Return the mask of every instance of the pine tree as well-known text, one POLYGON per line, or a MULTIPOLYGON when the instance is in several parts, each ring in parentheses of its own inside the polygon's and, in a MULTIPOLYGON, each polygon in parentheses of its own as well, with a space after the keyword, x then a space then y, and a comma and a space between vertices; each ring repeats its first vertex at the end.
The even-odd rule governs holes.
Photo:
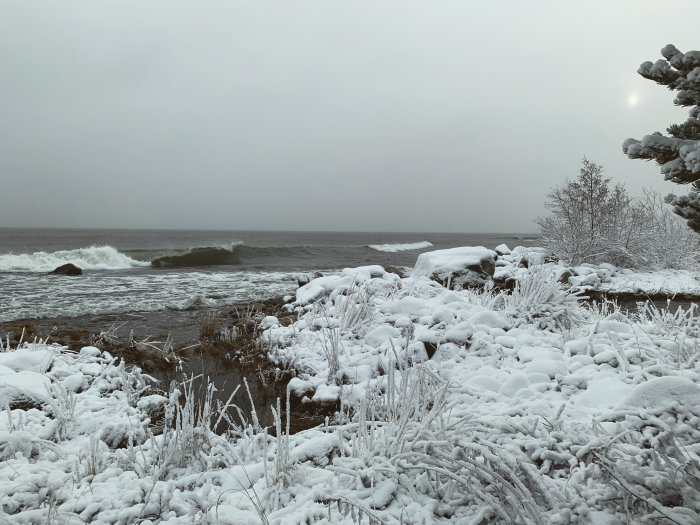
POLYGON ((655 160, 660 166, 665 179, 678 184, 691 184, 691 191, 685 196, 667 195, 666 202, 674 205, 674 212, 685 219, 689 227, 700 234, 700 51, 691 51, 683 53, 670 43, 662 49, 661 53, 665 60, 659 60, 654 63, 648 61, 641 64, 638 70, 640 75, 677 92, 674 104, 679 106, 690 107, 689 117, 684 123, 671 125, 667 130, 669 136, 665 136, 658 132, 644 136, 641 140, 627 139, 623 144, 623 151, 629 158, 638 159, 655 160))

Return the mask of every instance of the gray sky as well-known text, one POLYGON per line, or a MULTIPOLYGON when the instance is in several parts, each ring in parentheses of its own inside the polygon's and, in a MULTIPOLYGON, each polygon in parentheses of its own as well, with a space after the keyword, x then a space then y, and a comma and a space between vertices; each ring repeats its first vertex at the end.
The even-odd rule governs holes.
POLYGON ((687 110, 672 106, 673 94, 636 74, 640 62, 661 58, 659 51, 668 42, 685 51, 698 48, 698 1, 647 1, 371 1, 104 1, 40 2, 0 0, 0 227, 18 226, 407 231, 537 231, 531 219, 544 213, 543 200, 549 188, 577 175, 582 155, 605 166, 607 172, 636 195, 645 184, 663 192, 687 190, 662 181, 657 165, 627 159, 620 150, 624 138, 641 136, 687 118, 687 110))

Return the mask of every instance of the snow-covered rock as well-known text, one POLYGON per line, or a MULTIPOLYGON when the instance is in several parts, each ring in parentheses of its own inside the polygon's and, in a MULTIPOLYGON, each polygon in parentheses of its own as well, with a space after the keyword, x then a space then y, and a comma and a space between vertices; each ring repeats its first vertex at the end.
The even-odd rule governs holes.
POLYGON ((495 251, 480 246, 476 247, 469 247, 455 248, 422 253, 418 257, 413 273, 414 277, 426 277, 437 282, 450 289, 458 289, 482 285, 494 275, 496 261, 498 257, 495 251))

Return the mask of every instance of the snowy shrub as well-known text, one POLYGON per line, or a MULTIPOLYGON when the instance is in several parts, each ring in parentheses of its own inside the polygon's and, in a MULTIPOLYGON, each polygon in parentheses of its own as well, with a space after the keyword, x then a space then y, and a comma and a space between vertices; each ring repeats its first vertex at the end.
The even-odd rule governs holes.
POLYGON ((539 218, 535 221, 541 228, 543 246, 549 250, 557 257, 574 265, 589 262, 607 262, 619 265, 629 263, 629 255, 631 244, 638 239, 640 226, 636 217, 636 212, 626 191, 622 185, 611 186, 611 178, 603 177, 603 167, 584 158, 577 180, 567 182, 564 186, 553 188, 547 196, 546 206, 552 213, 550 217, 539 218))
POLYGON ((325 328, 321 330, 321 342, 324 354, 328 367, 328 375, 327 379, 328 383, 335 383, 337 380, 336 376, 340 368, 340 354, 342 346, 341 339, 341 331, 336 327, 332 328, 325 328))
POLYGON ((649 301, 638 305, 638 319, 646 336, 639 346, 640 350, 647 361, 662 364, 667 364, 677 368, 686 368, 693 369, 700 360, 700 346, 698 342, 700 335, 700 314, 697 303, 693 303, 686 309, 679 306, 673 314, 669 309, 659 308, 649 301))
POLYGON ((76 416, 76 396, 73 391, 69 391, 64 387, 62 383, 52 383, 48 392, 47 403, 48 408, 54 419, 55 424, 54 429, 54 440, 59 441, 65 439, 70 424, 72 424, 76 416))
POLYGON ((196 378, 192 377, 179 384, 172 382, 169 395, 169 400, 165 407, 165 414, 162 434, 158 436, 150 435, 155 452, 147 463, 145 456, 140 456, 130 449, 130 458, 133 463, 132 468, 144 474, 153 475, 156 479, 163 480, 171 468, 195 467, 203 471, 207 468, 206 457, 211 451, 214 444, 222 439, 215 431, 226 417, 227 410, 232 407, 231 401, 237 390, 232 393, 226 403, 214 403, 213 395, 215 390, 214 384, 206 381, 201 384, 199 393, 194 386, 196 378))
POLYGON ((200 340, 209 340, 214 339, 221 329, 223 325, 224 321, 223 317, 217 312, 210 311, 200 315, 199 326, 199 332, 200 340))
POLYGON ((563 289, 553 273, 543 266, 532 268, 522 279, 517 281, 514 289, 511 294, 501 293, 504 311, 517 324, 532 324, 543 330, 561 331, 572 328, 583 319, 583 313, 578 302, 580 292, 573 292, 563 289))
POLYGON ((626 321, 629 322, 628 316, 621 312, 619 305, 616 300, 603 297, 600 301, 593 300, 582 303, 587 312, 594 320, 598 321, 612 318, 616 320, 626 321))
POLYGON ((636 204, 640 221, 643 226, 643 236, 639 243, 634 247, 641 266, 652 268, 693 268, 697 265, 700 254, 700 238, 697 233, 690 229, 683 220, 666 205, 659 194, 649 189, 645 189, 643 196, 636 204))
POLYGON ((584 447, 573 447, 579 466, 572 471, 571 481, 576 484, 591 486, 591 479, 602 479, 607 493, 599 495, 602 501, 618 502, 618 510, 626 513, 628 522, 674 523, 688 525, 700 522, 700 456, 697 446, 700 435, 698 424, 700 413, 695 403, 698 399, 698 389, 688 378, 668 377, 650 380, 638 387, 638 395, 633 395, 622 407, 605 418, 606 425, 615 424, 615 430, 607 432, 600 427, 584 447), (668 401, 674 397, 674 389, 680 398, 688 398, 689 404, 668 401))
POLYGON ((335 315, 339 320, 339 327, 344 332, 352 332, 364 326, 371 321, 373 315, 372 296, 372 291, 366 286, 359 286, 346 295, 337 296, 334 301, 335 309, 335 315))
POLYGON ((463 292, 467 300, 472 304, 478 305, 490 310, 502 309, 504 304, 504 294, 497 292, 486 287, 483 289, 474 289, 466 290, 463 292))
POLYGON ((294 468, 294 463, 290 456, 289 442, 290 428, 290 411, 289 390, 287 390, 286 411, 286 422, 283 433, 280 399, 277 397, 277 409, 272 409, 275 424, 276 438, 276 444, 274 462, 274 476, 271 484, 268 480, 268 487, 278 485, 285 487, 289 485, 291 478, 291 472, 294 468))
POLYGON ((578 178, 563 185, 553 188, 547 196, 546 206, 553 214, 534 220, 541 227, 542 245, 558 258, 573 265, 604 262, 625 267, 673 268, 688 268, 695 264, 698 253, 698 236, 666 208, 659 195, 647 189, 640 200, 633 200, 621 184, 612 186, 612 178, 602 176, 603 167, 584 158, 578 178))

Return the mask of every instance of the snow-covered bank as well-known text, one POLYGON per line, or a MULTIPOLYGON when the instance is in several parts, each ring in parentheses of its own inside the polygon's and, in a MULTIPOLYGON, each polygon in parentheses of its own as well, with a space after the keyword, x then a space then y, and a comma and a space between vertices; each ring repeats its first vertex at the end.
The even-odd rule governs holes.
MULTIPOLYGON (((194 406, 185 386, 160 397, 149 393, 145 376, 129 371, 93 347, 76 354, 38 344, 0 354, 0 402, 9 406, 0 424, 0 522, 149 523, 408 523, 606 523, 653 522, 698 523, 700 512, 700 321, 696 307, 671 314, 648 307, 628 316, 607 304, 595 307, 583 304, 559 281, 565 268, 537 264, 538 251, 515 251, 498 257, 493 275, 518 278, 513 293, 449 289, 430 279, 430 268, 404 279, 377 266, 348 269, 338 275, 321 277, 300 288, 289 307, 297 312, 297 321, 286 327, 269 316, 262 320, 263 338, 279 366, 298 370, 289 392, 311 402, 341 399, 346 410, 327 425, 288 436, 281 416, 273 439, 254 422, 223 437, 211 432, 220 412, 194 406), (164 405, 167 424, 150 428, 149 422, 164 405)), ((585 277, 583 268, 567 280, 585 277)), ((669 289, 689 286, 669 281, 669 289)))
POLYGON ((565 288, 570 288, 574 291, 579 290, 585 293, 591 291, 614 295, 618 294, 635 295, 642 299, 646 296, 666 296, 670 298, 675 296, 700 297, 700 265, 693 270, 670 269, 651 271, 633 270, 608 264, 584 264, 572 267, 559 262, 549 261, 545 249, 517 247, 512 250, 503 245, 496 249, 499 254, 494 278, 496 282, 505 283, 510 280, 516 281, 528 274, 528 267, 538 265, 555 275, 565 288))

